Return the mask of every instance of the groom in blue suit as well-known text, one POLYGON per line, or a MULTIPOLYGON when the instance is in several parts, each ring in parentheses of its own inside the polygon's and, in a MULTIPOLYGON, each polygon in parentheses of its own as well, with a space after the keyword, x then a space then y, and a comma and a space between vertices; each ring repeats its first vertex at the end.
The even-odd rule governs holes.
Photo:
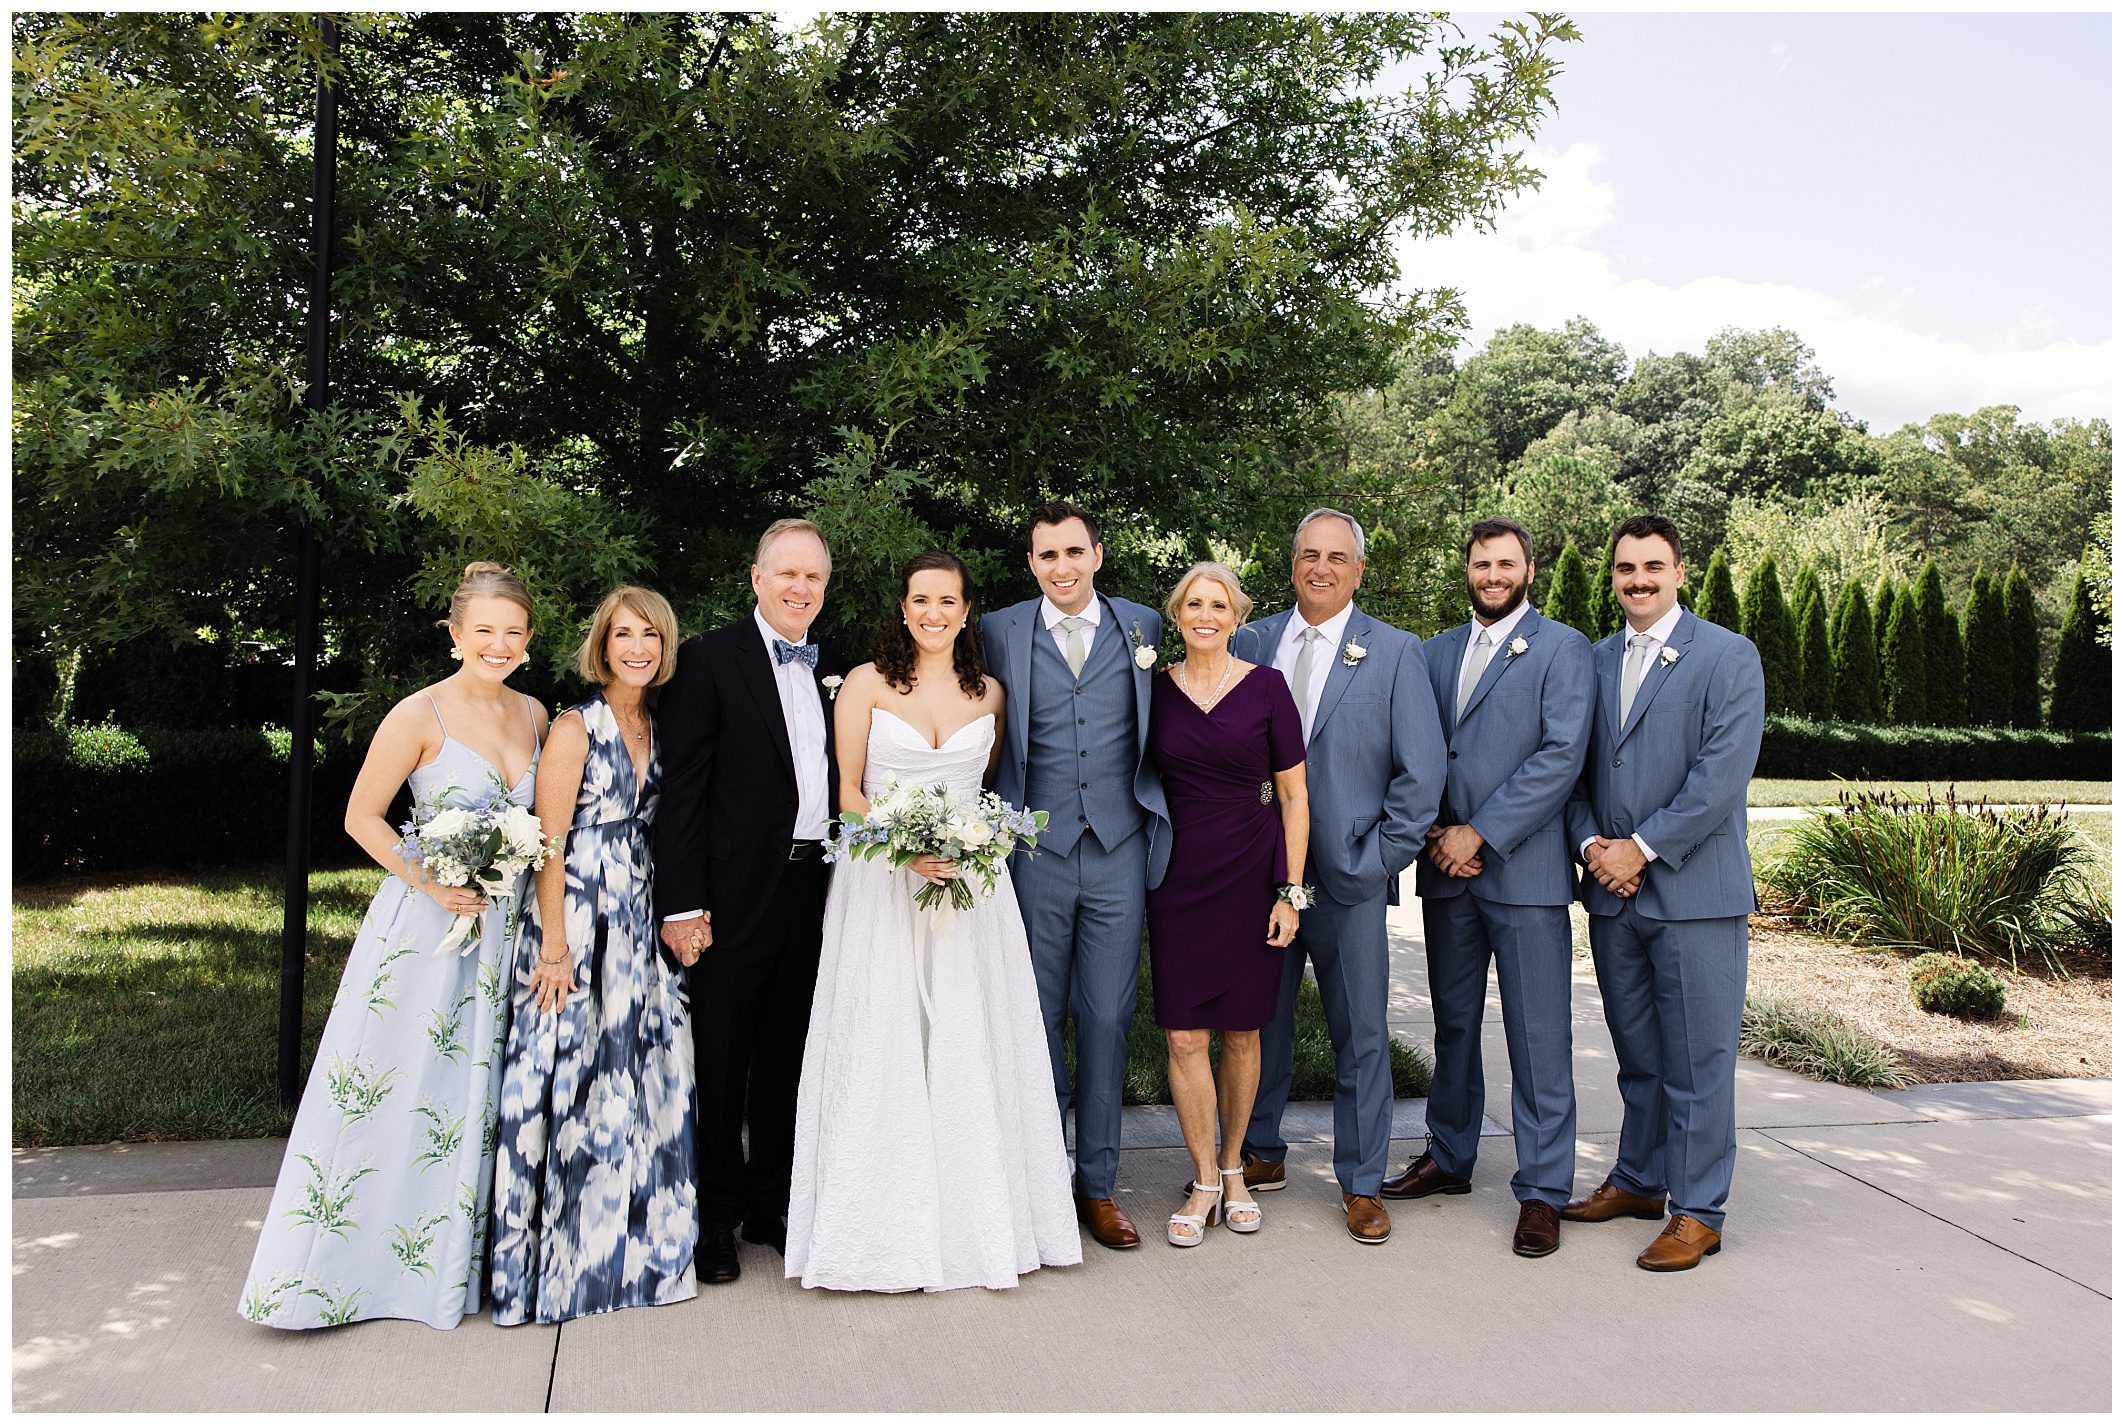
POLYGON ((1057 500, 1033 513, 1028 560, 1042 595, 985 616, 981 628, 986 666, 1007 690, 1005 741, 996 774, 996 791, 1005 801, 1049 812, 1048 828, 1035 854, 1013 857, 1012 874, 1031 949, 1059 1106, 1066 1120, 1074 1104, 1077 1209, 1095 1241, 1110 1248, 1134 1247, 1140 1235, 1115 1200, 1127 1034, 1134 1010, 1147 890, 1163 879, 1171 838, 1163 790, 1145 755, 1160 619, 1149 607, 1095 593, 1094 578, 1104 559, 1094 517, 1074 504, 1057 500), (1064 1018, 1073 1019, 1077 1070, 1072 1084, 1063 1052, 1064 1018))
POLYGON ((1294 538, 1292 568, 1296 607, 1246 625, 1232 639, 1235 655, 1284 674, 1298 707, 1307 744, 1306 781, 1311 825, 1306 878, 1321 894, 1302 915, 1273 1019, 1261 1032, 1262 1076, 1243 1151, 1248 1188, 1273 1191, 1284 1186, 1282 1118, 1293 1078, 1294 1008, 1306 956, 1311 956, 1335 1053, 1334 1160, 1350 1235, 1362 1244, 1385 1242, 1391 1228, 1381 1195, 1392 1125, 1393 1091, 1387 1050, 1388 945, 1384 913, 1398 898, 1399 876, 1422 852, 1445 782, 1446 752, 1419 639, 1362 613, 1353 602, 1364 569, 1364 532, 1353 516, 1320 508, 1302 519, 1294 538))
POLYGON ((1580 889, 1590 916, 1595 969, 1617 1058, 1624 1114, 1615 1167, 1594 1194, 1566 1205, 1562 1217, 1575 1223, 1674 1215, 1637 1263, 1650 1271, 1687 1270, 1718 1251, 1736 1154, 1735 1071, 1746 977, 1749 914, 1757 908, 1746 838, 1746 790, 1757 761, 1765 717, 1764 673, 1754 644, 1677 606, 1684 575, 1676 526, 1662 516, 1644 513, 1621 523, 1613 544, 1611 578, 1628 623, 1593 647, 1596 702, 1590 756, 1566 814, 1568 834, 1586 868, 1580 889))
POLYGON ((1382 1190, 1388 1199, 1467 1193, 1479 1143, 1484 1098, 1481 1033, 1490 963, 1495 960, 1512 1084, 1512 1122, 1518 1161, 1511 1185, 1521 1205, 1512 1248, 1520 1256, 1545 1257, 1559 1245, 1559 1213, 1569 1200, 1575 1157, 1575 1092, 1571 1061, 1571 939, 1568 909, 1575 879, 1562 816, 1584 763, 1593 699, 1590 644, 1580 631, 1542 617, 1527 601, 1534 572, 1530 536, 1510 519, 1485 519, 1471 527, 1464 555, 1473 620, 1427 640, 1423 647, 1448 746, 1447 794, 1425 856, 1417 864, 1436 1037, 1426 1151, 1382 1190))

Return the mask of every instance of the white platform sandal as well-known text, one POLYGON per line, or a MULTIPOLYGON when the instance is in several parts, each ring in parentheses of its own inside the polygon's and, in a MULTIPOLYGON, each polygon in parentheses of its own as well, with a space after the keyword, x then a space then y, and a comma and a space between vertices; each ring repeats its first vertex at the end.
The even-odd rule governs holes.
MULTIPOLYGON (((1262 1224, 1262 1214, 1259 1204, 1253 1201, 1224 1203, 1222 1207, 1223 1224, 1230 1230, 1236 1233, 1246 1234, 1258 1231, 1262 1224)), ((1244 1171, 1244 1167, 1220 1170, 1220 1176, 1243 1175, 1244 1171)))
POLYGON ((1192 1189, 1199 1192, 1214 1193, 1217 1197, 1205 1214, 1174 1213, 1168 1219, 1167 1235, 1169 1243, 1177 1247, 1195 1247, 1201 1244, 1207 1226, 1216 1225, 1219 1219, 1223 1190, 1221 1180, 1215 1184, 1192 1183, 1192 1189), (1182 1235, 1177 1229, 1184 1226, 1194 1228, 1193 1235, 1182 1235))

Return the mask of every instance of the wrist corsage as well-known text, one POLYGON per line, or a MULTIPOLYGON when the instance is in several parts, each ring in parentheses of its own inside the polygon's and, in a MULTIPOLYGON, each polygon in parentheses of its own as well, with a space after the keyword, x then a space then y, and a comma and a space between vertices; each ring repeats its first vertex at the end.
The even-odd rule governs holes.
POLYGON ((1311 908, 1317 897, 1317 891, 1313 887, 1291 882, 1281 882, 1276 885, 1275 890, 1277 900, 1301 912, 1311 908))

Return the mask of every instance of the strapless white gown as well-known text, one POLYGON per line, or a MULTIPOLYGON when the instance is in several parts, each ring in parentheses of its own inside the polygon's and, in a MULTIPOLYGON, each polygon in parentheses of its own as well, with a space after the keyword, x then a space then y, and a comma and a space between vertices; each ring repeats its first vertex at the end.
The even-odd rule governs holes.
MULTIPOLYGON (((799 1090, 784 1274, 809 1287, 885 1291, 1013 1287, 1024 1272, 1082 1261, 1068 1169, 1027 936, 1006 870, 993 895, 952 916, 948 934, 931 936, 918 960, 922 916, 913 903, 920 879, 880 859, 836 865, 825 913, 822 954, 799 1090), (934 1020, 924 1010, 917 973, 925 982, 934 1020)), ((935 748, 898 716, 878 708, 870 725, 864 791, 872 797, 889 777, 978 791, 995 734, 993 715, 984 715, 935 748)))

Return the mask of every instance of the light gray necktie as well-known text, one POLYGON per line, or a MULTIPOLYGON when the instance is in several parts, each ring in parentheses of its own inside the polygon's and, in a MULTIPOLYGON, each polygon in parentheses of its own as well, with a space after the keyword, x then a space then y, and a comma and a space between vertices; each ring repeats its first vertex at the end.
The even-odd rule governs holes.
POLYGON ((1081 675, 1087 654, 1085 629, 1090 621, 1080 616, 1068 616, 1059 621, 1060 625, 1067 633, 1066 658, 1073 676, 1081 675))
POLYGON ((1491 656, 1492 642, 1490 629, 1484 628, 1478 632, 1475 642, 1473 657, 1465 675, 1456 711, 1456 722, 1463 716, 1491 656))
POLYGON ((1304 628, 1300 636, 1301 647, 1292 675, 1292 682, 1303 719, 1309 727, 1311 716, 1311 691, 1310 684, 1314 647, 1322 636, 1319 629, 1309 626, 1304 628))
POLYGON ((1649 658, 1649 649, 1654 640, 1649 633, 1635 633, 1628 640, 1629 652, 1624 665, 1620 705, 1619 726, 1627 721, 1649 658))

